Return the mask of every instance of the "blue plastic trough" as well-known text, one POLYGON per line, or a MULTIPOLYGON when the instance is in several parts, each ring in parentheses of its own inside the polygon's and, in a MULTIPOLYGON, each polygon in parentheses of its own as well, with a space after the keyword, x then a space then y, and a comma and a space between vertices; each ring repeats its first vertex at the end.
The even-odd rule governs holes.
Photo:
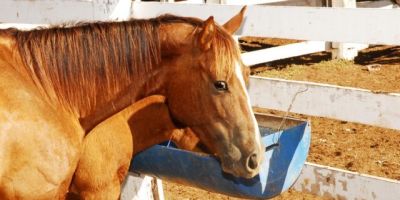
POLYGON ((154 146, 135 156, 132 162, 130 171, 137 173, 155 176, 159 178, 197 187, 207 190, 232 196, 247 198, 271 198, 287 190, 295 181, 299 175, 304 164, 308 153, 310 142, 310 125, 308 122, 290 118, 286 119, 283 131, 276 131, 281 123, 282 118, 274 116, 262 114, 257 114, 256 117, 259 123, 263 141, 266 147, 264 162, 259 175, 251 179, 237 178, 222 172, 219 162, 215 157, 208 155, 191 152, 161 145, 154 146))

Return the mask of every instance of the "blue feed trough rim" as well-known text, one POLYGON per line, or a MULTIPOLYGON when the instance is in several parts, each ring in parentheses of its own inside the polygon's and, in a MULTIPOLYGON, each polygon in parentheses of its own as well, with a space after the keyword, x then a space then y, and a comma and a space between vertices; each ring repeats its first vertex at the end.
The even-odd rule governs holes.
POLYGON ((282 131, 272 131, 277 129, 283 118, 270 115, 260 114, 256 114, 260 127, 260 131, 262 135, 262 140, 266 147, 264 163, 262 165, 259 175, 251 179, 238 178, 222 172, 219 162, 215 157, 211 156, 187 151, 161 145, 156 145, 136 155, 132 161, 130 171, 132 172, 154 176, 162 179, 202 188, 206 190, 233 196, 245 198, 271 198, 278 195, 291 187, 299 175, 306 160, 310 144, 310 136, 311 132, 309 122, 291 118, 286 119, 285 126, 282 131))

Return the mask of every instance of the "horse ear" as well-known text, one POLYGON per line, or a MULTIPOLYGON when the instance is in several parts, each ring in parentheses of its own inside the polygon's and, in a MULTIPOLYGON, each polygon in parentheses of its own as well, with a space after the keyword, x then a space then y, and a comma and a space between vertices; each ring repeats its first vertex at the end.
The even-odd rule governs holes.
POLYGON ((232 34, 236 32, 238 30, 242 23, 244 16, 244 14, 247 8, 247 6, 244 6, 240 11, 240 12, 233 17, 223 25, 223 27, 228 33, 232 34))
POLYGON ((203 28, 200 34, 199 39, 200 48, 204 51, 210 49, 214 36, 216 27, 213 16, 211 16, 204 22, 203 27, 203 28))

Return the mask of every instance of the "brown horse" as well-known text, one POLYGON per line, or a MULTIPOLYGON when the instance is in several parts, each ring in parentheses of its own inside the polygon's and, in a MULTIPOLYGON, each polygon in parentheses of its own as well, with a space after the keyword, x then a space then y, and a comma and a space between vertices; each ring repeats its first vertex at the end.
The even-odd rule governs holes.
MULTIPOLYGON (((181 126, 189 126, 206 146, 220 157, 223 170, 236 176, 251 177, 257 174, 262 150, 257 124, 253 115, 246 90, 239 50, 229 33, 235 30, 228 28, 224 29, 215 24, 212 17, 205 21, 197 19, 166 15, 154 19, 84 24, 27 31, 8 30, 0 31, 0 199, 64 199, 79 159, 83 138, 94 127, 102 121, 135 102, 150 95, 157 94, 165 96, 172 119, 181 126)), ((230 20, 224 27, 234 27, 230 20)))
POLYGON ((172 120, 163 96, 155 95, 145 98, 137 102, 99 124, 85 137, 83 145, 83 152, 74 175, 71 190, 75 195, 70 194, 71 199, 117 199, 120 194, 120 186, 126 176, 132 156, 148 147, 170 139, 181 148, 188 150, 193 150, 196 146, 199 140, 189 129, 181 130, 176 128, 172 120))

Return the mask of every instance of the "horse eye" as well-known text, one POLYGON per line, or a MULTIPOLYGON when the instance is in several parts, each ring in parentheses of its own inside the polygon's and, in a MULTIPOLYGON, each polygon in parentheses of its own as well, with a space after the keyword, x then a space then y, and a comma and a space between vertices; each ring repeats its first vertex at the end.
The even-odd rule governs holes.
POLYGON ((226 82, 224 81, 218 81, 214 82, 214 85, 216 89, 222 91, 226 91, 228 90, 228 86, 226 82))

